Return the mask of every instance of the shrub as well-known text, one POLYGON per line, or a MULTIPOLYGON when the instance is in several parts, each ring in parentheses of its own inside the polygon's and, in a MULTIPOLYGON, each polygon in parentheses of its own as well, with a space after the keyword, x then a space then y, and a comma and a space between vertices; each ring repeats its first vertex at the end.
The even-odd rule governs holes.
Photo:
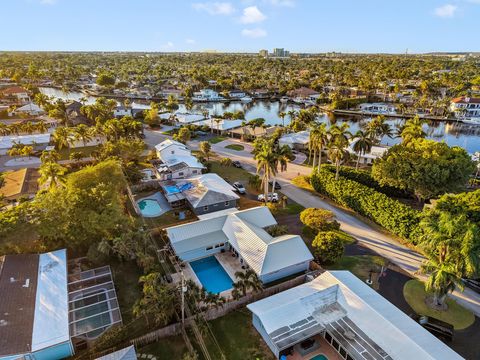
POLYGON ((313 240, 312 244, 314 251, 315 256, 321 264, 331 264, 335 263, 343 256, 344 250, 344 244, 342 240, 336 232, 327 231, 329 232, 319 232, 313 240))
POLYGON ((228 167, 232 166, 232 160, 229 158, 222 158, 220 162, 221 166, 228 167))
POLYGON ((311 228, 317 232, 326 231, 337 230, 340 228, 340 224, 335 220, 335 215, 331 211, 323 209, 315 208, 307 208, 300 213, 300 219, 302 223, 311 228))
POLYGON ((276 237, 280 236, 285 235, 288 233, 288 227, 285 225, 272 225, 266 229, 267 233, 269 233, 272 237, 276 237))
POLYGON ((414 230, 418 227, 420 212, 409 207, 373 189, 355 181, 347 179, 342 176, 336 181, 335 176, 330 170, 322 166, 322 168, 312 176, 311 181, 312 186, 316 191, 329 197, 333 200, 341 205, 349 208, 374 221, 393 233, 403 238, 413 240, 414 230))

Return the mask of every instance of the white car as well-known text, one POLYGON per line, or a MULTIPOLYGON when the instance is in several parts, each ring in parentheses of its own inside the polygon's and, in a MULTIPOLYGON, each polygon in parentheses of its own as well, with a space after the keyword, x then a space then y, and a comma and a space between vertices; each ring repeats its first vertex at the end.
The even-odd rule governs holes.
POLYGON ((234 182, 233 185, 234 189, 235 187, 235 191, 236 191, 240 194, 246 194, 246 190, 244 186, 239 182, 234 182))
MULTIPOLYGON (((277 202, 279 201, 279 197, 277 193, 268 193, 267 196, 267 201, 270 202, 277 202)), ((260 201, 264 202, 265 201, 264 197, 265 198, 264 194, 259 194, 257 199, 260 201)))

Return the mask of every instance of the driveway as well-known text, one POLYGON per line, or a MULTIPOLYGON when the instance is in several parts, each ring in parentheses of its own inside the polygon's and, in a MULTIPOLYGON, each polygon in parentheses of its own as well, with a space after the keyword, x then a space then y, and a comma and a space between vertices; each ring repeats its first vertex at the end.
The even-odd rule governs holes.
MULTIPOLYGON (((323 208, 332 211, 341 225, 341 229, 353 236, 363 245, 373 250, 411 275, 422 279, 426 278, 416 273, 424 259, 422 255, 402 244, 394 237, 355 216, 350 212, 324 200, 320 197, 296 186, 291 184, 291 180, 299 175, 310 175, 311 168, 289 162, 287 171, 277 173, 277 180, 282 186, 282 193, 296 202, 305 207, 323 208)), ((250 152, 251 145, 233 139, 229 139, 212 145, 212 151, 222 156, 240 161, 245 169, 254 174, 256 163, 250 152), (233 143, 241 144, 246 148, 242 151, 236 151, 224 147, 233 143)), ((452 296, 458 302, 480 317, 480 295, 466 287, 464 292, 455 291, 452 296)))

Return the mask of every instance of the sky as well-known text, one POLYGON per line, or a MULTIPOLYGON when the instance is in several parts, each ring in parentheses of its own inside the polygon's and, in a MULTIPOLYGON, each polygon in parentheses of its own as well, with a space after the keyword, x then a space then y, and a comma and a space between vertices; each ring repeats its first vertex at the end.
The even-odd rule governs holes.
POLYGON ((184 0, 0 0, 1 15, 0 26, 0 50, 41 51, 200 51, 212 50, 231 52, 256 52, 261 49, 285 48, 293 52, 331 52, 374 53, 378 52, 397 53, 420 53, 438 51, 480 51, 480 0, 242 0, 220 1, 184 0))

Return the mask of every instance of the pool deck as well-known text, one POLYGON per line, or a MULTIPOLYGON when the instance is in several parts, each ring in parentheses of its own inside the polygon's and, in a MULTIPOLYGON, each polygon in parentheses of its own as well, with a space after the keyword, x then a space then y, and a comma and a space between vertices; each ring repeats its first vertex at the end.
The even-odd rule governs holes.
POLYGON ((137 204, 143 200, 148 200, 148 199, 157 201, 161 209, 161 211, 158 215, 152 216, 141 214, 144 217, 156 217, 160 216, 173 209, 167 201, 165 197, 159 192, 154 193, 154 194, 141 198, 137 200, 136 201, 137 204))
POLYGON ((311 360, 314 356, 322 354, 326 356, 330 360, 344 360, 337 352, 321 335, 318 335, 313 338, 320 344, 320 348, 319 348, 304 356, 302 356, 299 352, 295 351, 292 355, 287 356, 287 360, 311 360))

